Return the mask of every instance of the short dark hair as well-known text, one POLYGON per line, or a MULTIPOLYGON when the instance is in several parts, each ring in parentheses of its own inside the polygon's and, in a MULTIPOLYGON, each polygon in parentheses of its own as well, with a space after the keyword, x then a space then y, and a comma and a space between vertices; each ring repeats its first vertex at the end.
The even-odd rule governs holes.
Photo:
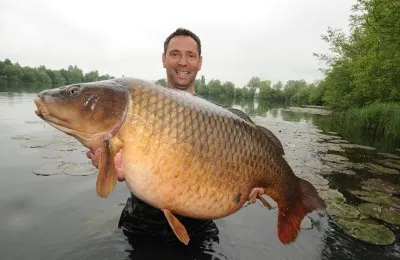
POLYGON ((201 42, 199 37, 195 34, 189 30, 184 28, 177 28, 172 34, 168 36, 164 43, 164 53, 166 53, 168 46, 169 43, 172 38, 178 36, 186 36, 190 37, 194 40, 196 41, 198 48, 199 55, 201 55, 201 42))

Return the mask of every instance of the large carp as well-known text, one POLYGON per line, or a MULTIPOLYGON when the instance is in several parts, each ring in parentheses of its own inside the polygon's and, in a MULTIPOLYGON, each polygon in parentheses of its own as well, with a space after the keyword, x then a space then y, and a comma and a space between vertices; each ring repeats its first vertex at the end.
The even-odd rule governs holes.
POLYGON ((258 198, 265 206, 271 207, 263 195, 266 194, 276 201, 279 208, 278 223, 278 235, 281 242, 286 244, 294 241, 298 233, 302 219, 310 212, 325 208, 325 204, 313 186, 307 181, 297 177, 283 157, 284 151, 280 142, 272 132, 256 124, 244 113, 239 110, 227 109, 185 92, 162 87, 149 82, 131 78, 116 79, 89 83, 75 84, 43 91, 35 99, 37 109, 36 114, 55 128, 74 137, 93 152, 101 150, 97 180, 97 194, 105 198, 114 188, 117 176, 122 174, 131 192, 136 196, 149 204, 162 210, 176 236, 186 245, 190 240, 185 228, 173 214, 202 219, 215 219, 229 215, 237 211, 248 201, 253 202, 258 198))

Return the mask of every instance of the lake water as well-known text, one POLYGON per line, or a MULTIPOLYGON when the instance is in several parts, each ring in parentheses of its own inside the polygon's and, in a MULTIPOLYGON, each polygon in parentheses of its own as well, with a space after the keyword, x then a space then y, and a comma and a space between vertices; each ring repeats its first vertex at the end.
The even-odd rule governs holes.
MULTIPOLYGON (((395 237, 395 241, 389 245, 374 245, 352 237, 336 224, 334 216, 321 218, 314 213, 310 214, 303 226, 296 241, 289 245, 282 245, 277 238, 277 209, 268 210, 258 203, 247 206, 231 216, 215 221, 219 231, 218 239, 198 245, 185 246, 174 243, 154 243, 150 241, 130 241, 117 226, 120 214, 129 195, 129 191, 124 183, 118 183, 115 191, 106 199, 99 198, 95 191, 96 174, 80 176, 85 173, 93 173, 85 154, 86 150, 68 137, 41 121, 34 113, 33 93, 0 92, 0 142, 2 146, 0 153, 0 259, 249 259, 400 259, 400 226, 377 220, 378 224, 390 230, 395 237), (65 165, 74 167, 77 177, 62 171, 55 172, 42 167, 50 163, 50 170, 65 165), (37 175, 33 173, 59 173, 49 176, 37 175)), ((362 182, 378 179, 399 187, 398 165, 400 152, 392 148, 387 151, 365 147, 343 138, 320 124, 322 116, 319 109, 309 110, 269 106, 252 102, 220 101, 227 105, 246 110, 257 123, 267 127, 281 139, 285 150, 285 156, 295 173, 313 183, 321 194, 335 205, 349 204, 356 210, 358 205, 364 201, 351 194, 348 189, 359 189, 362 182)), ((362 215, 352 218, 353 211, 349 212, 345 210, 332 210, 337 216, 358 219, 362 215)), ((395 200, 398 195, 391 195, 395 200)))

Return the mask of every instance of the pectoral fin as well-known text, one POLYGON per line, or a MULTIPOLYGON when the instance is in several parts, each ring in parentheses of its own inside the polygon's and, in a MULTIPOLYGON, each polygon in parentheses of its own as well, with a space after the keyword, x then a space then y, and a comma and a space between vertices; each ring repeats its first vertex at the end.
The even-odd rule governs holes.
POLYGON ((115 170, 114 161, 111 154, 110 147, 110 140, 105 138, 103 145, 103 150, 100 156, 99 165, 99 170, 97 178, 96 187, 97 194, 101 197, 107 197, 114 188, 116 184, 116 175, 115 170))
POLYGON ((188 245, 190 239, 184 226, 170 211, 166 209, 162 209, 173 231, 180 241, 186 245, 188 245))

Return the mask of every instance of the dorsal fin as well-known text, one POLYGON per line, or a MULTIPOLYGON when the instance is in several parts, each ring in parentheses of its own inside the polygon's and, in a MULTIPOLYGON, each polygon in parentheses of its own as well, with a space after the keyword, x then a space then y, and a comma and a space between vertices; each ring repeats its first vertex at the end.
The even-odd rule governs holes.
POLYGON ((243 119, 253 124, 259 129, 263 132, 270 142, 275 146, 276 150, 280 155, 284 155, 284 150, 282 144, 278 138, 269 130, 266 128, 262 126, 256 125, 246 113, 241 110, 233 108, 228 108, 228 110, 237 115, 243 119))
POLYGON ((245 120, 255 125, 255 124, 247 114, 241 110, 233 108, 227 108, 228 110, 245 120))
POLYGON ((277 152, 281 155, 284 155, 284 150, 282 144, 278 138, 272 132, 266 128, 262 126, 257 125, 257 126, 260 130, 264 132, 264 133, 268 138, 270 142, 274 144, 275 147, 277 152))

